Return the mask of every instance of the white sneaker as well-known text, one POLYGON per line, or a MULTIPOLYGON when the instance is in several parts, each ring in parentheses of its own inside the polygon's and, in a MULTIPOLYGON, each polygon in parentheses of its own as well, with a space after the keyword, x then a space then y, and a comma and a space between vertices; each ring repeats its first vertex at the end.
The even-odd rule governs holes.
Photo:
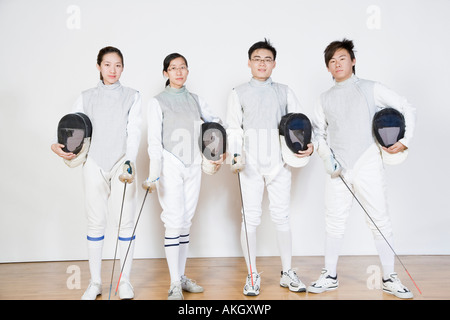
POLYGON ((337 279, 337 275, 336 277, 331 277, 326 269, 322 269, 321 274, 318 280, 310 285, 308 288, 308 292, 315 293, 320 293, 337 289, 339 284, 337 279))
POLYGON ((244 295, 251 296, 255 296, 259 295, 260 291, 260 274, 253 272, 251 276, 249 273, 246 279, 246 283, 243 290, 244 295), (253 278, 253 286, 252 283, 252 276, 253 278))
POLYGON ((121 299, 127 300, 129 299, 133 299, 134 297, 134 290, 132 286, 129 281, 123 280, 122 280, 119 285, 119 290, 118 288, 120 300, 121 299))
POLYGON ((281 271, 280 284, 280 286, 284 287, 288 287, 290 291, 297 292, 305 292, 306 290, 306 286, 301 282, 296 273, 293 269, 291 269, 286 272, 281 271))
POLYGON ((178 281, 171 283, 171 285, 168 294, 168 300, 183 300, 184 298, 182 293, 182 289, 181 282, 179 281, 178 281))
POLYGON ((84 300, 96 300, 96 298, 97 296, 102 294, 102 284, 100 283, 90 282, 88 287, 84 293, 81 299, 84 300))
POLYGON ((200 293, 204 291, 203 287, 202 287, 197 284, 196 284, 195 280, 189 279, 185 275, 181 276, 181 285, 182 289, 188 292, 195 293, 200 293))
POLYGON ((403 285, 398 277, 397 273, 391 273, 388 279, 386 280, 383 279, 383 285, 382 287, 384 292, 394 295, 399 298, 405 299, 409 299, 413 298, 413 295, 408 288, 403 285))

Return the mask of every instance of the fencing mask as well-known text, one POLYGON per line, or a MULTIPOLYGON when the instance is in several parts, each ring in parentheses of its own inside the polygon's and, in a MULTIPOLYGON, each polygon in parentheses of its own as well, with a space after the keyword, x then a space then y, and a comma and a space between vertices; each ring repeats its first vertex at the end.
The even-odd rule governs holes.
POLYGON ((282 157, 285 163, 293 167, 303 167, 308 163, 310 158, 309 156, 301 158, 295 156, 299 151, 303 151, 307 149, 307 145, 311 142, 312 130, 312 126, 310 121, 307 116, 301 113, 289 113, 282 117, 279 126, 279 135, 281 147, 282 157))
POLYGON ((222 154, 226 153, 226 132, 223 126, 216 122, 206 122, 201 124, 201 138, 202 164, 202 168, 203 172, 211 175, 215 173, 220 169, 220 165, 213 164, 209 161, 219 161, 222 154))
MULTIPOLYGON (((373 132, 377 141, 380 146, 388 148, 404 137, 405 129, 405 123, 404 116, 396 109, 388 107, 376 112, 373 119, 373 132)), ((407 149, 392 155, 381 148, 382 154, 383 162, 390 165, 400 164, 405 160, 408 154, 408 150, 407 149)))
POLYGON ((92 125, 88 116, 80 112, 78 113, 73 113, 65 115, 59 122, 57 131, 58 139, 58 143, 63 144, 64 146, 63 151, 72 153, 77 155, 73 160, 63 160, 71 168, 78 166, 83 163, 86 159, 90 144, 90 140, 92 135, 92 125))

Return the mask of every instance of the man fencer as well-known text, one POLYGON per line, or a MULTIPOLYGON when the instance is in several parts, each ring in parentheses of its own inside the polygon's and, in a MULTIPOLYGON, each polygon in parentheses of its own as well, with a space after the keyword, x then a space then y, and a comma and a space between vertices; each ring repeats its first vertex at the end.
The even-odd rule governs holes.
MULTIPOLYGON (((291 171, 282 159, 278 128, 281 118, 289 112, 301 112, 301 106, 294 93, 288 86, 272 81, 271 74, 276 65, 276 50, 267 39, 253 44, 248 52, 248 65, 251 71, 252 77, 250 81, 236 87, 231 91, 228 102, 227 117, 227 128, 229 151, 233 156, 231 170, 240 176, 244 218, 241 230, 241 242, 244 255, 247 264, 248 274, 243 291, 244 295, 258 295, 260 291, 260 274, 257 269, 256 262, 256 231, 261 221, 263 192, 266 185, 270 203, 269 208, 272 220, 276 227, 282 267, 280 285, 296 292, 304 292, 306 288, 291 266, 292 250, 291 228, 289 223, 290 207, 291 171)), ((301 158, 310 156, 313 150, 313 145, 309 144, 308 149, 296 155, 301 158)))
POLYGON ((344 181, 350 185, 354 193, 368 212, 374 223, 368 219, 368 224, 372 232, 383 270, 383 290, 400 298, 412 298, 413 294, 400 281, 394 270, 395 255, 389 244, 393 244, 393 232, 386 201, 386 185, 382 153, 385 157, 405 152, 410 144, 415 124, 415 110, 407 100, 380 83, 358 78, 355 74, 356 57, 353 50, 354 46, 351 40, 331 42, 324 51, 325 63, 335 82, 334 86, 320 96, 313 120, 314 130, 317 143, 317 152, 323 160, 327 174, 325 189, 326 230, 325 265, 318 280, 308 287, 308 292, 317 293, 337 289, 339 284, 336 269, 345 229, 345 225, 354 198, 345 185, 344 181), (372 132, 372 121, 376 112, 387 107, 395 108, 405 116, 405 136, 388 148, 378 146, 372 132))

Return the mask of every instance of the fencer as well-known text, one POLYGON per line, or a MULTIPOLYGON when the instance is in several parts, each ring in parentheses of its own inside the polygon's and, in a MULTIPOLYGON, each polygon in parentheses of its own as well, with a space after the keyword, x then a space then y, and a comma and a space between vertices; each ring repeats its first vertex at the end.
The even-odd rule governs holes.
MULTIPOLYGON (((325 216, 326 228, 325 265, 318 279, 308 287, 308 292, 317 293, 337 289, 339 285, 336 268, 345 230, 345 226, 352 203, 353 196, 339 177, 342 176, 349 185, 389 243, 393 244, 393 232, 390 218, 388 214, 386 196, 386 184, 382 151, 392 154, 403 152, 410 144, 413 134, 415 122, 415 110, 407 100, 378 82, 361 79, 355 75, 356 60, 351 39, 331 42, 324 51, 326 67, 335 81, 334 86, 320 96, 313 119, 314 131, 318 145, 317 152, 322 159, 327 173, 325 188, 325 216), (404 115, 406 126, 404 137, 388 148, 381 147, 376 143, 372 131, 372 122, 376 111, 388 107, 395 108, 404 115)), ((412 298, 412 293, 400 281, 394 270, 394 254, 373 223, 368 219, 366 220, 372 232, 383 270, 383 290, 400 298, 412 298)))
MULTIPOLYGON (((148 108, 148 154, 150 159, 149 176, 144 183, 144 188, 150 188, 157 191, 160 204, 162 208, 161 219, 165 226, 164 242, 165 252, 170 275, 170 287, 168 295, 168 300, 179 300, 184 298, 182 291, 194 292, 203 292, 203 288, 185 275, 185 270, 190 238, 190 231, 199 196, 202 172, 202 162, 203 158, 199 141, 202 122, 220 122, 219 118, 213 115, 210 108, 203 98, 188 91, 185 85, 189 73, 187 59, 179 53, 168 54, 163 63, 163 75, 168 78, 165 89, 149 101, 148 108)), ((222 153, 219 160, 211 162, 213 172, 222 164, 225 155, 222 153)))
MULTIPOLYGON (((245 233, 245 225, 241 226, 241 243, 248 271, 243 291, 244 295, 258 295, 261 287, 261 278, 256 265, 256 231, 261 222, 263 193, 266 186, 270 203, 269 208, 271 218, 276 227, 278 245, 280 252, 282 269, 280 279, 280 285, 296 292, 305 291, 306 287, 300 280, 291 265, 292 251, 292 242, 291 229, 289 221, 290 209, 291 169, 283 160, 281 152, 278 127, 282 116, 290 112, 301 112, 301 106, 294 93, 288 86, 272 81, 271 74, 276 65, 276 50, 267 39, 253 44, 248 51, 248 66, 251 71, 252 77, 250 81, 234 88, 229 95, 226 118, 229 149, 230 154, 235 155, 231 162, 231 171, 240 173, 240 180, 242 188, 243 209, 246 215, 247 235, 245 233), (249 250, 247 250, 247 237, 249 250), (250 251, 250 262, 248 255, 250 251)), ((312 153, 314 145, 310 144, 307 150, 296 155, 299 157, 307 157, 312 153)))
MULTIPOLYGON (((132 299, 134 295, 134 290, 130 282, 130 276, 134 245, 134 239, 130 239, 134 224, 136 193, 136 184, 132 183, 136 174, 134 166, 136 159, 140 142, 141 106, 141 96, 137 90, 124 86, 119 82, 124 66, 123 56, 120 50, 114 47, 105 47, 100 50, 97 57, 97 68, 100 73, 100 81, 96 87, 83 91, 75 103, 72 112, 80 112, 86 114, 92 122, 92 136, 88 153, 82 170, 87 218, 87 242, 90 274, 91 276, 89 285, 81 299, 93 300, 102 293, 102 280, 101 276, 102 254, 108 215, 110 212, 117 228, 121 209, 124 185, 125 179, 128 184, 124 200, 122 221, 119 236, 119 248, 121 259, 124 258, 130 241, 133 241, 119 286, 119 295, 121 299, 132 299)), ((63 145, 56 143, 52 145, 52 150, 66 161, 76 161, 77 155, 62 150, 63 145)))

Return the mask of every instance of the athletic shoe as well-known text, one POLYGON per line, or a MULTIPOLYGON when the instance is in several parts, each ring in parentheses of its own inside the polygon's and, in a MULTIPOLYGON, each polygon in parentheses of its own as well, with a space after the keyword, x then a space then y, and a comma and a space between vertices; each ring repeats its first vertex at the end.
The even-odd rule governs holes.
POLYGON ((178 281, 171 283, 171 285, 168 294, 168 300, 183 300, 184 298, 182 292, 181 282, 179 281, 178 281))
POLYGON ((398 277, 397 273, 391 273, 388 279, 386 280, 383 279, 383 285, 382 287, 384 292, 394 295, 399 298, 405 299, 409 299, 413 298, 413 295, 408 288, 403 285, 398 277))
POLYGON ((118 290, 120 299, 124 299, 126 300, 135 298, 134 297, 134 290, 130 282, 124 280, 120 282, 118 290))
POLYGON ((318 280, 310 285, 308 288, 308 292, 315 293, 320 293, 337 289, 339 284, 337 278, 337 276, 333 277, 331 277, 326 269, 322 269, 321 274, 318 280))
POLYGON ((305 292, 306 290, 306 286, 301 282, 296 273, 294 270, 291 269, 286 272, 281 271, 280 284, 280 286, 284 287, 288 287, 290 291, 297 292, 305 292))
POLYGON ((188 292, 195 293, 200 293, 204 291, 203 287, 202 287, 197 284, 196 284, 195 280, 189 279, 185 275, 181 276, 181 285, 182 289, 188 292))
POLYGON ((102 294, 102 286, 100 283, 90 282, 88 287, 84 293, 81 299, 84 300, 96 300, 96 298, 97 296, 102 294))
POLYGON ((255 296, 259 295, 260 291, 260 275, 257 273, 253 272, 251 277, 250 273, 246 279, 246 283, 243 290, 244 295, 251 296, 255 296), (252 284, 252 275, 253 277, 253 287, 252 284))

